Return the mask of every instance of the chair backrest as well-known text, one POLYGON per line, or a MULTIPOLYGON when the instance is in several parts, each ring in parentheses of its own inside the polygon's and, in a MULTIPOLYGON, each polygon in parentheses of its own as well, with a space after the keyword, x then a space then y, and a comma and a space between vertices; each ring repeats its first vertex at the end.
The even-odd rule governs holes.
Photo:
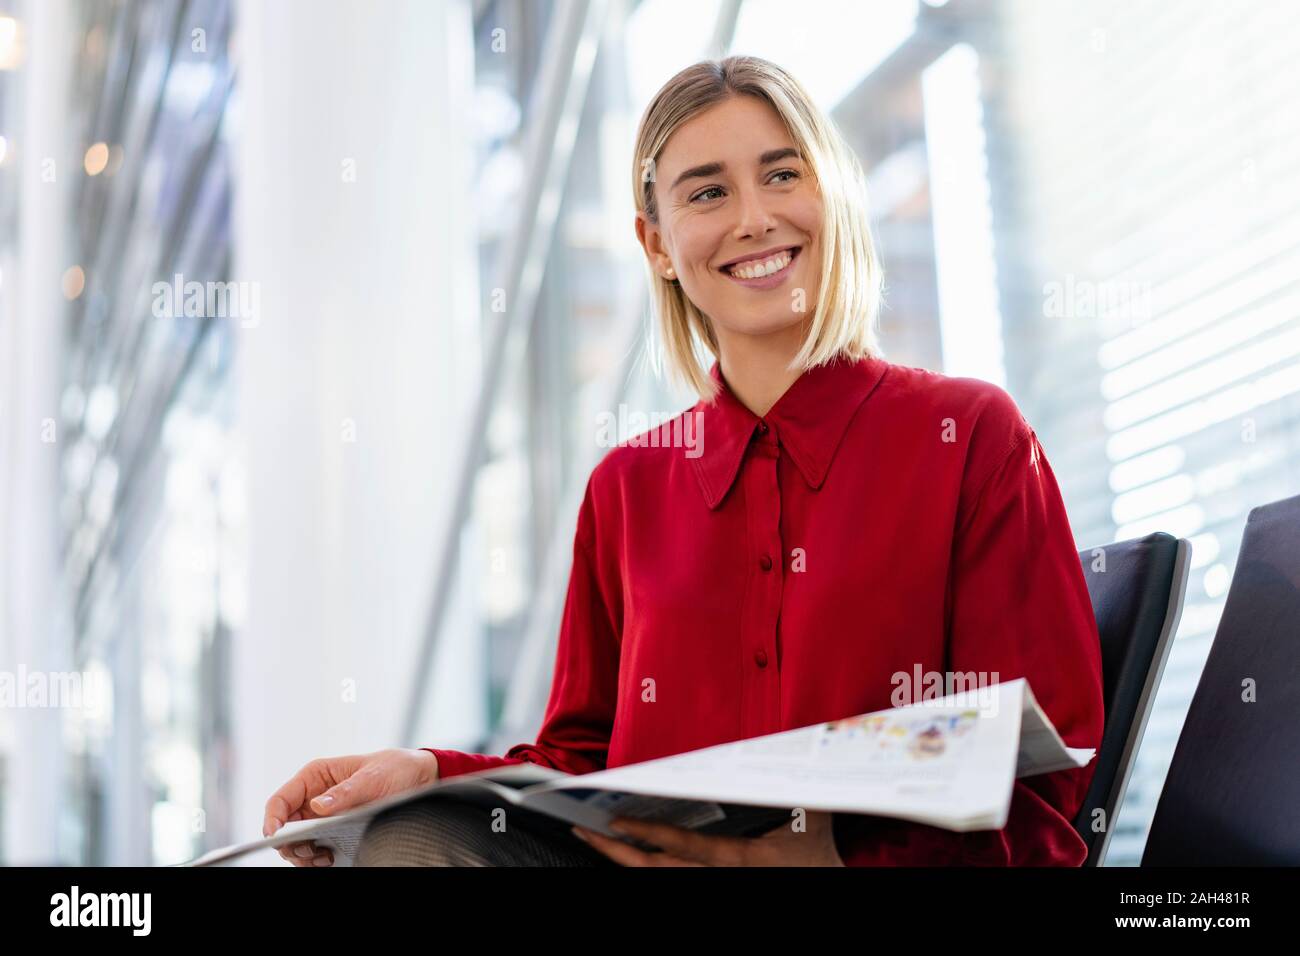
POLYGON ((1182 609, 1189 569, 1190 543, 1159 531, 1150 535, 1079 552, 1098 627, 1102 655, 1105 719, 1103 736, 1093 780, 1073 824, 1089 848, 1085 866, 1101 865, 1126 788, 1182 609), (1093 827, 1097 809, 1103 810, 1099 827, 1093 827))
POLYGON ((1300 865, 1300 495, 1253 509, 1249 514, 1225 606, 1177 744, 1148 835, 1141 865, 1300 865))

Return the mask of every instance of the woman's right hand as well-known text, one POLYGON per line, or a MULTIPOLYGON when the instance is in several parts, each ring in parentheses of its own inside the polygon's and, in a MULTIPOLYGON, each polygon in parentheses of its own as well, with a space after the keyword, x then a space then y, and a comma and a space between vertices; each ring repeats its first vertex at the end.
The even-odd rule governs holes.
MULTIPOLYGON (((387 749, 368 754, 316 759, 308 763, 270 797, 265 806, 263 836, 271 836, 287 822, 331 816, 387 796, 425 785, 438 779, 437 758, 427 750, 409 749, 387 749)), ((333 863, 333 852, 327 847, 318 847, 311 840, 283 845, 277 849, 281 857, 297 866, 327 866, 333 863)))

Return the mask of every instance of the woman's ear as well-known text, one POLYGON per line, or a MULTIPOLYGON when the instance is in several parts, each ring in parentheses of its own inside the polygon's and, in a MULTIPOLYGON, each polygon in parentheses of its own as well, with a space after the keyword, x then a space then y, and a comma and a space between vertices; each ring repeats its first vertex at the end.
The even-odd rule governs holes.
POLYGON ((638 240, 642 246, 651 267, 657 274, 669 279, 675 278, 671 258, 664 249, 661 231, 658 226, 651 222, 644 211, 637 211, 635 222, 635 228, 638 240))

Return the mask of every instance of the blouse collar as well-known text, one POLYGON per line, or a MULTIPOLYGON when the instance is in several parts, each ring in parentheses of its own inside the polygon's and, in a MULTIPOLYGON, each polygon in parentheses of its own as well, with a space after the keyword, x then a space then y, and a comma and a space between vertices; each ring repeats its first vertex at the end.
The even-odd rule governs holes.
MULTIPOLYGON (((803 372, 762 418, 775 432, 777 440, 788 453, 810 488, 820 489, 833 458, 854 415, 882 379, 889 363, 875 356, 855 360, 840 358, 803 372)), ((734 395, 721 373, 719 361, 715 360, 708 374, 721 386, 713 403, 701 401, 694 410, 701 415, 702 453, 691 460, 708 508, 716 509, 735 482, 745 450, 757 431, 761 420, 734 395)))

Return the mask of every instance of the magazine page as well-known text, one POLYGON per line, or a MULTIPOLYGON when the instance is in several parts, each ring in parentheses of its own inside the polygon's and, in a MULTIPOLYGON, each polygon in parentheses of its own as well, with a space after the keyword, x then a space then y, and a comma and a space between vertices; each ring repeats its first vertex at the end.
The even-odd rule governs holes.
POLYGON ((1032 776, 1087 765, 1095 755, 1095 749, 1066 747, 1055 728, 1036 700, 1030 687, 1026 686, 1025 700, 1017 768, 1017 777, 1032 776))
POLYGON ((1004 826, 1016 773, 1026 682, 1022 679, 942 698, 607 770, 532 788, 525 801, 532 806, 542 792, 590 788, 684 800, 883 815, 959 830, 998 828, 1004 826))

